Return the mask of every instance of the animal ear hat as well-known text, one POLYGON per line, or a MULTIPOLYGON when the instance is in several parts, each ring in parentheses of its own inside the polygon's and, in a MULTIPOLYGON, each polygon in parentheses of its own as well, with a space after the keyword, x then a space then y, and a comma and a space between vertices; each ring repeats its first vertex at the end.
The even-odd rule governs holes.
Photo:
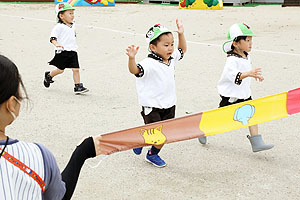
POLYGON ((226 41, 223 45, 223 51, 226 53, 232 50, 231 46, 232 46, 233 41, 239 36, 256 36, 252 31, 249 26, 243 23, 236 23, 238 24, 233 24, 228 31, 227 36, 228 41, 226 41))
POLYGON ((60 3, 56 5, 55 9, 56 19, 58 23, 59 19, 59 16, 58 16, 60 12, 62 12, 68 10, 74 10, 76 9, 69 4, 67 3, 60 3))
MULTIPOLYGON (((172 31, 171 31, 165 27, 159 24, 155 24, 157 25, 152 26, 148 31, 146 34, 146 40, 150 47, 150 43, 164 33, 172 33, 172 31)), ((148 46, 148 50, 151 51, 149 47, 148 46)))

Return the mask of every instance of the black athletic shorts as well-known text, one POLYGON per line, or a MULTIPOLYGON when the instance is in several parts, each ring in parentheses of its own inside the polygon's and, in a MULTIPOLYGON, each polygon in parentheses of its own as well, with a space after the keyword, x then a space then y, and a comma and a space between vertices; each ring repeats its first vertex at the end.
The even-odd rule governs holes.
POLYGON ((226 97, 219 95, 221 96, 221 100, 219 104, 219 107, 222 107, 238 103, 250 100, 252 100, 251 96, 247 99, 238 99, 237 101, 233 102, 229 102, 230 97, 226 97))
POLYGON ((152 111, 147 115, 144 114, 144 107, 142 107, 142 109, 141 114, 144 120, 144 123, 147 124, 156 122, 165 120, 174 118, 175 116, 175 105, 171 107, 166 109, 152 108, 152 111))
POLYGON ((62 70, 64 70, 66 68, 79 68, 79 65, 77 52, 73 51, 63 51, 59 53, 56 52, 54 58, 48 63, 51 65, 53 65, 62 70))

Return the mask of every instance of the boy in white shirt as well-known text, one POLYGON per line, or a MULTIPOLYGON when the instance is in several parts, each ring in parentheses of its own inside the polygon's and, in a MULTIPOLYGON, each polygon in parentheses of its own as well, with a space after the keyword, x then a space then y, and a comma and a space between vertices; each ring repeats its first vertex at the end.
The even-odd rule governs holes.
MULTIPOLYGON (((220 79, 218 83, 218 91, 221 97, 221 101, 218 107, 222 107, 246 101, 252 100, 251 95, 251 91, 250 87, 251 81, 251 77, 257 79, 255 80, 263 81, 264 79, 261 73, 261 68, 256 68, 252 69, 250 57, 248 53, 251 51, 252 45, 252 37, 256 35, 252 31, 248 25, 244 24, 235 24, 230 27, 228 34, 228 41, 224 43, 223 47, 223 51, 227 54, 227 60, 222 74, 220 79)), ((254 125, 249 127, 250 136, 247 136, 251 143, 253 152, 256 152, 270 149, 275 146, 271 144, 265 144, 261 137, 258 133, 258 125, 254 125)), ((201 144, 206 144, 206 136, 198 139, 201 144)))
POLYGON ((56 5, 56 9, 57 23, 52 30, 50 38, 50 42, 55 45, 55 57, 48 63, 57 67, 57 68, 50 72, 50 71, 45 72, 44 85, 47 89, 54 81, 51 79, 55 76, 63 73, 65 68, 72 68, 73 74, 73 78, 75 86, 74 89, 75 94, 79 94, 84 93, 90 91, 86 88, 82 86, 84 85, 80 81, 79 65, 77 52, 76 51, 78 47, 76 41, 75 24, 73 23, 74 17, 74 10, 76 9, 67 3, 60 3, 56 5))
MULTIPOLYGON (((140 46, 131 45, 126 49, 129 60, 128 65, 130 73, 134 74, 136 77, 136 84, 139 102, 142 107, 142 111, 141 114, 144 120, 145 124, 147 124, 174 118, 175 116, 176 95, 175 80, 174 76, 175 72, 174 68, 178 61, 183 58, 183 55, 187 49, 183 25, 176 19, 178 38, 178 49, 174 49, 174 38, 172 32, 160 24, 157 24, 150 28, 146 35, 146 39, 149 44, 148 48, 151 53, 143 60, 136 65, 135 58, 140 46)), ((146 161, 147 161, 158 167, 163 167, 167 164, 162 160, 158 154, 163 146, 163 145, 153 145, 146 155, 146 161)), ((134 153, 138 155, 142 153, 142 147, 140 148, 133 149, 134 153)))

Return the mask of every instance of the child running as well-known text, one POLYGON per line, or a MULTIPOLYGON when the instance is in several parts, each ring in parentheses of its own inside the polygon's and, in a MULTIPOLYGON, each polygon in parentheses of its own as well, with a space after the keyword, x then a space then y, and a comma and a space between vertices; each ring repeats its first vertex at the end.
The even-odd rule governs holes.
POLYGON ((78 56, 76 51, 78 47, 76 43, 76 37, 74 19, 74 10, 76 9, 67 3, 60 3, 56 5, 56 10, 57 23, 52 30, 50 38, 50 42, 55 46, 55 55, 53 59, 48 63, 57 67, 57 68, 51 71, 45 72, 44 82, 44 86, 47 88, 55 81, 51 80, 57 75, 63 73, 65 68, 72 68, 73 74, 73 78, 75 86, 74 89, 75 94, 79 94, 84 93, 90 91, 84 87, 82 83, 80 83, 80 77, 78 56))
MULTIPOLYGON (((146 35, 146 39, 148 43, 148 49, 150 53, 147 58, 136 64, 135 57, 139 49, 139 46, 131 45, 126 49, 129 59, 128 63, 129 71, 136 76, 136 84, 139 102, 142 107, 141 114, 144 120, 144 123, 147 124, 174 118, 175 114, 176 95, 175 80, 174 76, 175 72, 174 68, 178 61, 182 59, 187 49, 186 41, 184 35, 184 29, 182 23, 177 19, 176 19, 178 38, 178 49, 174 49, 174 38, 172 32, 160 24, 155 25, 149 29, 146 35)), ((167 164, 162 160, 158 154, 163 146, 163 145, 153 145, 146 155, 146 161, 158 167, 163 167, 167 164)), ((133 149, 134 153, 138 155, 142 153, 142 147, 140 148, 133 149)))
MULTIPOLYGON (((227 60, 222 74, 220 79, 218 83, 218 91, 221 98, 219 105, 219 107, 222 107, 246 101, 252 100, 250 84, 251 84, 251 78, 255 78, 255 80, 263 81, 264 79, 261 73, 262 72, 261 68, 256 68, 252 69, 250 56, 249 53, 252 47, 252 37, 256 35, 252 31, 248 25, 244 24, 235 24, 230 27, 227 35, 228 41, 223 44, 223 50, 227 55, 227 60)), ((271 144, 265 144, 263 140, 261 135, 258 134, 258 125, 254 125, 249 127, 250 137, 248 134, 247 137, 250 141, 252 148, 253 152, 257 152, 270 149, 275 146, 271 144)), ((207 140, 206 136, 198 139, 201 144, 206 144, 207 140)))

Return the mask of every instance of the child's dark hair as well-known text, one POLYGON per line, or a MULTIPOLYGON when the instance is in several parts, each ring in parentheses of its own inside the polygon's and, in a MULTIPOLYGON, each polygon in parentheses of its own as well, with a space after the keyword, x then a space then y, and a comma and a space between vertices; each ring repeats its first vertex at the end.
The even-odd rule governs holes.
POLYGON ((159 35, 159 37, 158 37, 149 43, 154 45, 155 45, 155 47, 160 40, 160 38, 162 35, 166 35, 172 33, 170 32, 164 32, 166 33, 161 33, 163 34, 159 35))
POLYGON ((16 65, 9 59, 6 57, 2 55, 0 55, 0 104, 1 104, 7 100, 12 96, 14 96, 18 99, 21 100, 25 98, 28 99, 27 93, 16 65), (22 97, 20 92, 19 87, 22 87, 23 91, 24 91, 25 97, 22 97))
MULTIPOLYGON (((235 42, 239 42, 241 40, 246 40, 247 36, 240 36, 236 37, 233 41, 235 42)), ((232 43, 231 48, 232 50, 231 51, 235 50, 234 49, 234 45, 232 43)))
POLYGON ((64 13, 66 10, 62 11, 60 11, 57 16, 58 18, 58 23, 63 23, 63 22, 60 17, 59 15, 64 13))

